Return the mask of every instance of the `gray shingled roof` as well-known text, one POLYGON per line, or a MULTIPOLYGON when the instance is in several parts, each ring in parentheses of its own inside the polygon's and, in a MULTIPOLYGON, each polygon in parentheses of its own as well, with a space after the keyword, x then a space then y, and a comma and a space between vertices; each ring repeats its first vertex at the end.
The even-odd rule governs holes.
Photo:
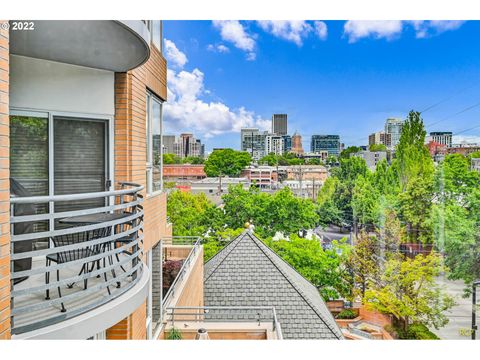
POLYGON ((344 339, 341 331, 326 306, 317 289, 272 250, 250 232, 246 230, 205 264, 204 296, 206 306, 274 306, 282 329, 283 337, 287 339, 344 339))

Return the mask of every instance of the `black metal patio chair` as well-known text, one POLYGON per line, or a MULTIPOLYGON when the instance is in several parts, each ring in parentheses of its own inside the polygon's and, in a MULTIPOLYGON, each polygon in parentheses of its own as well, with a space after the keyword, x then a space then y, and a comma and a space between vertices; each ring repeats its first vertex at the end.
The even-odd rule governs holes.
MULTIPOLYGON (((85 244, 85 246, 80 245, 78 248, 47 255, 46 260, 46 266, 49 267, 52 262, 60 264, 83 259, 99 254, 105 250, 104 244, 96 245, 91 245, 85 244)), ((105 237, 110 235, 110 227, 98 229, 70 234, 54 236, 50 238, 55 248, 58 247, 76 244, 81 244, 93 240, 105 237)), ((90 272, 94 269, 96 263, 99 265, 100 260, 88 261, 84 262, 78 275, 90 272)), ((48 270, 45 274, 45 280, 47 285, 50 283, 50 273, 48 270)), ((60 270, 57 268, 56 273, 57 282, 60 281, 60 270)), ((50 293, 49 289, 46 289, 46 300, 50 300, 50 293)), ((88 279, 84 278, 84 289, 87 289, 88 283, 88 279)), ((62 298, 60 285, 57 288, 59 297, 62 298)), ((62 307, 61 312, 67 311, 62 301, 61 305, 62 307)), ((67 288, 72 288, 75 283, 67 284, 67 288)), ((107 275, 105 271, 104 276, 106 283, 107 281, 107 275)), ((109 295, 111 294, 108 284, 107 289, 109 295)), ((103 265, 105 268, 105 258, 103 258, 103 265)))

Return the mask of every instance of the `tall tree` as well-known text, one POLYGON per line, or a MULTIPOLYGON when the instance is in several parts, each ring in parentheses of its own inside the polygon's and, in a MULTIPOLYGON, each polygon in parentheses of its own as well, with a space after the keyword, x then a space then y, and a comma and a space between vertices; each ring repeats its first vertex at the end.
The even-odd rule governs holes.
POLYGON ((348 269, 344 265, 344 264, 351 248, 343 243, 335 243, 333 248, 328 250, 323 250, 319 241, 300 238, 295 234, 291 234, 288 241, 284 240, 275 241, 267 240, 267 244, 280 256, 314 285, 316 286, 322 296, 326 300, 337 299, 343 297, 349 298, 351 294, 351 278, 348 273, 348 269))
POLYGON ((251 156, 247 152, 237 151, 230 149, 223 149, 221 150, 215 150, 210 154, 205 162, 204 170, 208 177, 212 177, 223 176, 238 177, 243 169, 251 163, 251 156))
POLYGON ((425 144, 426 131, 424 127, 424 124, 419 112, 411 110, 403 126, 399 142, 396 148, 397 170, 402 190, 405 190, 410 181, 419 177, 431 178, 434 169, 432 160, 425 144))
POLYGON ((380 244, 376 236, 369 235, 365 231, 361 231, 356 241, 355 245, 350 252, 348 258, 347 265, 353 276, 354 284, 353 295, 363 300, 367 289, 377 287, 380 280, 380 260, 380 244))
POLYGON ((436 283, 436 278, 444 269, 442 257, 433 253, 427 256, 418 255, 413 259, 392 259, 387 262, 382 276, 380 286, 365 291, 365 301, 368 306, 383 313, 392 315, 407 333, 410 323, 420 323, 438 328, 445 325, 449 320, 444 313, 454 305, 454 300, 436 283))

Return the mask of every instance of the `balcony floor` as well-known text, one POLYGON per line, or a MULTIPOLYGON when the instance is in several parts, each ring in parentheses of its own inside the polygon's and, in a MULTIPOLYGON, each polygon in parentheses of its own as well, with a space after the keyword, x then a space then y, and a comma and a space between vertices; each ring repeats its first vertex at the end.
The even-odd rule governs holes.
MULTIPOLYGON (((12 323, 14 329, 40 322, 58 316, 63 316, 67 317, 82 308, 101 302, 103 298, 109 296, 106 287, 86 294, 66 301, 65 300, 64 305, 67 311, 62 313, 60 303, 52 304, 45 308, 31 311, 26 313, 15 315, 12 323)), ((45 296, 45 290, 29 294, 23 295, 15 297, 14 306, 17 308, 30 305, 46 303, 45 296)), ((18 290, 45 285, 45 274, 40 274, 31 276, 26 280, 14 286, 14 290, 18 290)), ((60 270, 60 280, 72 277, 78 275, 82 265, 64 268, 60 270)), ((79 281, 69 288, 65 285, 61 287, 62 298, 70 294, 83 291, 83 281, 79 281)), ((120 292, 132 282, 132 277, 126 276, 120 282, 120 288, 117 288, 115 283, 109 286, 112 295, 120 292)), ((100 278, 94 277, 88 279, 88 285, 87 290, 96 285, 106 283, 103 274, 100 278)), ((45 267, 45 258, 34 258, 32 264, 32 269, 45 267)), ((50 288, 50 300, 59 299, 57 288, 50 288)), ((50 283, 56 282, 56 270, 50 273, 50 283)), ((124 272, 119 266, 115 268, 116 276, 121 276, 124 272)), ((131 269, 131 264, 129 261, 124 267, 127 272, 131 269)), ((107 280, 113 279, 113 276, 109 270, 107 276, 107 280)), ((122 253, 119 257, 121 262, 126 257, 122 253)))

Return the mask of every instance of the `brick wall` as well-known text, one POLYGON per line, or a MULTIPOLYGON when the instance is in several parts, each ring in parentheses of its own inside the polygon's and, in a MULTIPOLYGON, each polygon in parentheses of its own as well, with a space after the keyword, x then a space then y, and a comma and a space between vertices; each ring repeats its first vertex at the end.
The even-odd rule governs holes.
MULTIPOLYGON (((115 73, 115 182, 127 181, 146 185, 146 101, 147 89, 154 93, 162 99, 166 101, 166 61, 157 49, 152 46, 149 60, 142 66, 127 73, 115 73)), ((167 226, 166 217, 166 194, 162 193, 147 197, 144 190, 144 253, 150 250, 163 236, 171 236, 171 227, 167 226)), ((134 313, 107 330, 107 339, 146 339, 146 304, 142 304, 134 313)))
POLYGON ((9 225, 9 114, 9 37, 8 30, 0 30, 0 339, 10 339, 10 242, 9 225))

